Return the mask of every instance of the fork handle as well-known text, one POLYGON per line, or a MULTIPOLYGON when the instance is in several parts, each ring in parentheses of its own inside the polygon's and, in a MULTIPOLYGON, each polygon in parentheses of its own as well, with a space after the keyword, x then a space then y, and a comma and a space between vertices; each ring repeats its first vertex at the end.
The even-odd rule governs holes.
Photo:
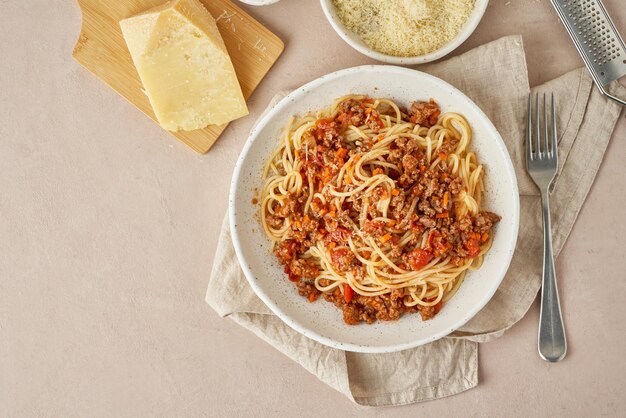
POLYGON ((567 349, 567 345, 565 333, 559 301, 553 255, 549 199, 548 191, 542 191, 542 213, 544 233, 544 249, 542 287, 541 297, 540 320, 538 336, 538 348, 540 356, 545 360, 551 362, 556 362, 561 360, 565 357, 567 349))

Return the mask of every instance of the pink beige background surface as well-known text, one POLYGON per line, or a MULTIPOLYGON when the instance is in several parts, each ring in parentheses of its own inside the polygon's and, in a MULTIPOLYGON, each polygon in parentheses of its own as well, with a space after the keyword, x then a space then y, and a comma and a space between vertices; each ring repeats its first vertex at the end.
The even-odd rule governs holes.
MULTIPOLYGON (((556 267, 570 346, 568 357, 556 365, 541 361, 536 350, 538 304, 501 339, 480 346, 480 383, 477 388, 450 398, 404 407, 372 410, 354 405, 268 345, 227 319, 220 319, 203 300, 223 215, 233 166, 254 119, 277 91, 303 84, 327 72, 372 61, 352 50, 330 29, 316 0, 285 0, 264 8, 243 7, 286 41, 285 53, 249 101, 251 116, 232 123, 208 154, 200 156, 166 133, 70 58, 80 27, 80 10, 73 1, 0 1, 0 199, 0 416, 37 416, 455 416, 538 415, 577 416, 623 416, 626 406, 625 317, 626 272, 626 200, 625 185, 626 117, 622 114, 597 179, 556 267)), ((455 54, 508 34, 521 33, 524 37, 531 85, 547 81, 582 64, 547 0, 493 0, 479 28, 455 54)), ((626 11, 621 0, 605 0, 619 30, 626 35, 626 11)))

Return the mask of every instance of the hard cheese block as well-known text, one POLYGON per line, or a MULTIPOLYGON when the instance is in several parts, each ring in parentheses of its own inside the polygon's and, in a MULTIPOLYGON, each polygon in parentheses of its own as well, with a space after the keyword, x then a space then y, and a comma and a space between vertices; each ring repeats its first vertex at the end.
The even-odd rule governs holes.
POLYGON ((157 118, 162 127, 170 131, 199 129, 211 124, 223 124, 248 114, 247 107, 231 61, 214 19, 198 0, 174 0, 135 16, 122 20, 120 24, 126 43, 157 118))

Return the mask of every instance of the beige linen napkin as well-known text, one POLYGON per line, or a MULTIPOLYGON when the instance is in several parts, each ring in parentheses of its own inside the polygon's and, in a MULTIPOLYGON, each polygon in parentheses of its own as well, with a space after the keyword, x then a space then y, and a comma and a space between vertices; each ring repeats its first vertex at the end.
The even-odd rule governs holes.
MULTIPOLYGON (((471 321, 448 337, 417 348, 389 354, 367 354, 347 352, 328 347, 307 338, 288 327, 267 308, 253 292, 239 267, 231 240, 228 222, 224 221, 205 300, 222 316, 227 316, 254 333, 297 362, 324 382, 339 391, 358 404, 373 406, 401 405, 452 395, 477 386, 478 342, 489 341, 500 336, 526 313, 540 288, 542 255, 542 235, 540 201, 537 190, 525 171, 524 146, 526 107, 529 90, 526 65, 521 36, 510 36, 487 44, 447 61, 418 68, 450 82, 473 99, 490 118, 501 133, 515 166, 521 198, 521 218, 517 248, 507 275, 491 301, 471 321)), ((536 89, 554 92, 558 107, 559 151, 560 167, 551 201, 555 255, 559 254, 590 188, 621 110, 620 106, 603 98, 594 87, 585 69, 577 69, 536 89)), ((622 95, 626 90, 617 84, 614 88, 622 95)))

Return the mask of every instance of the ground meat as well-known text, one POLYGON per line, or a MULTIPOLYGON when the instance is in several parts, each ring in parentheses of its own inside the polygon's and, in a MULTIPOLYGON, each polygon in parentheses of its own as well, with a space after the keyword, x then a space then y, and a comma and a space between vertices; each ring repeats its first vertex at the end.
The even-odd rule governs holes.
POLYGON ((335 231, 338 227, 339 225, 337 220, 335 216, 334 216, 330 213, 328 213, 323 216, 324 226, 325 230, 329 232, 335 231))
POLYGON ((404 306, 402 299, 392 299, 391 294, 387 295, 383 295, 372 297, 361 297, 357 299, 357 303, 371 307, 375 312, 376 319, 387 321, 398 319, 402 314, 404 306))
POLYGON ((337 119, 341 121, 346 125, 361 126, 364 122, 366 117, 365 114, 365 106, 363 106, 361 102, 353 99, 349 99, 340 103, 337 110, 338 112, 337 119))
POLYGON ((470 217, 466 216, 458 220, 457 224, 460 231, 467 231, 471 230, 472 225, 472 221, 470 217))
POLYGON ((361 313, 360 309, 356 306, 352 305, 347 305, 343 307, 343 318, 345 323, 349 325, 356 325, 360 323, 361 319, 361 313))
POLYGON ((299 277, 313 279, 319 274, 319 270, 315 264, 310 261, 301 259, 293 259, 290 264, 290 269, 293 274, 299 277))
POLYGON ((441 301, 440 304, 439 304, 432 306, 421 306, 421 304, 418 308, 423 321, 428 320, 432 318, 438 313, 441 308, 441 301))
POLYGON ((348 248, 344 248, 335 249, 331 251, 331 258, 333 266, 336 270, 340 272, 344 272, 350 270, 357 265, 354 253, 348 248))
POLYGON ((329 242, 343 244, 345 244, 352 235, 352 231, 342 227, 338 227, 334 230, 327 233, 326 240, 329 242))
MULTIPOLYGON (((362 166, 362 170, 385 181, 363 191, 356 190, 362 179, 354 173, 355 154, 369 151, 383 138, 379 136, 364 140, 347 140, 346 130, 352 125, 367 132, 378 132, 384 125, 380 115, 389 114, 395 117, 395 111, 390 107, 374 109, 371 100, 350 98, 339 103, 333 116, 317 119, 313 127, 303 133, 302 146, 294 152, 299 164, 303 187, 290 193, 266 215, 267 225, 277 229, 289 224, 286 234, 287 239, 277 245, 275 253, 289 279, 294 282, 299 293, 314 302, 321 293, 314 284, 320 273, 317 260, 311 259, 310 247, 323 243, 333 270, 344 276, 352 275, 359 282, 369 274, 347 243, 351 238, 359 249, 360 257, 370 258, 373 250, 362 244, 360 237, 373 239, 400 269, 418 271, 437 257, 448 258, 458 266, 479 255, 500 217, 490 212, 458 216, 458 203, 465 188, 462 180, 450 170, 449 155, 458 147, 458 140, 446 138, 428 160, 418 138, 397 137, 389 148, 389 152, 362 166), (340 208, 334 201, 339 171, 344 172, 342 191, 355 191, 341 202, 340 208), (305 207, 312 192, 323 194, 313 198, 305 212, 305 207), (355 230, 365 216, 361 231, 355 230), (396 182, 391 184, 385 175, 396 182), (403 247, 397 244, 403 239, 403 247)), ((374 296, 363 296, 344 283, 323 294, 323 298, 342 309, 345 323, 352 324, 396 320, 406 313, 420 312, 423 321, 432 318, 441 308, 441 303, 430 307, 405 305, 404 300, 408 295, 404 289, 395 289, 386 294, 374 296)), ((440 111, 438 105, 432 101, 412 103, 407 120, 429 128, 438 122, 440 111)), ((319 278, 319 286, 327 288, 334 282, 319 278)), ((398 273, 391 266, 380 266, 381 272, 398 273)))
POLYGON ((495 223, 499 222, 501 218, 500 216, 494 213, 490 212, 480 212, 476 217, 474 223, 476 227, 478 232, 485 233, 490 231, 495 223))
POLYGON ((386 160, 391 163, 399 163, 404 154, 402 149, 397 148, 395 149, 391 149, 386 160))
POLYGON ((425 185, 426 187, 424 191, 424 197, 428 198, 429 197, 433 195, 437 191, 439 184, 437 178, 431 178, 430 180, 426 181, 425 185))
POLYGON ((388 321, 397 320, 405 313, 417 312, 418 308, 404 305, 404 291, 401 289, 396 289, 387 294, 372 297, 357 295, 349 302, 346 302, 342 293, 338 291, 331 294, 325 294, 324 299, 335 304, 338 307, 342 309, 345 323, 351 325, 356 325, 361 322, 372 323, 377 320, 388 321))
POLYGON ((311 211, 314 217, 318 218, 318 219, 322 217, 325 213, 328 213, 328 208, 317 199, 314 199, 311 203, 311 211))
POLYGON ((292 225, 287 232, 287 236, 291 239, 301 243, 306 240, 307 236, 305 232, 298 230, 296 226, 292 225))
POLYGON ((403 251, 402 247, 399 246, 394 244, 394 245, 391 246, 391 251, 390 249, 389 254, 392 259, 396 259, 400 257, 401 256, 403 251))
POLYGON ((277 229, 281 227, 283 225, 284 219, 282 219, 272 215, 268 215, 267 214, 266 219, 267 224, 273 228, 277 229))
POLYGON ((405 174, 407 173, 411 173, 419 170, 418 163, 419 165, 419 160, 414 156, 410 154, 406 154, 402 159, 402 166, 405 174))
POLYGON ((393 141, 396 147, 404 152, 406 152, 406 148, 409 138, 404 137, 400 137, 393 141))
POLYGON ((340 210, 342 211, 337 212, 336 218, 338 222, 339 225, 347 229, 351 229, 352 227, 352 223, 353 223, 349 215, 349 211, 345 210, 340 210))
POLYGON ((452 195, 457 195, 462 191, 464 187, 462 182, 460 178, 459 177, 455 177, 448 185, 448 189, 452 195))
POLYGON ((292 240, 285 240, 279 244, 275 252, 277 257, 282 264, 289 264, 295 255, 297 246, 296 242, 292 240))
POLYGON ((423 199, 417 204, 419 213, 420 213, 430 218, 434 216, 436 212, 432 207, 429 200, 425 199, 423 199))
POLYGON ((380 117, 376 111, 372 111, 367 120, 366 124, 372 131, 377 132, 382 128, 384 127, 384 125, 381 120, 380 117))
POLYGON ((438 105, 432 98, 429 102, 416 102, 412 103, 409 113, 409 121, 411 122, 428 128, 436 124, 438 116, 441 112, 438 105))
POLYGON ((421 216, 419 219, 420 224, 427 228, 434 228, 436 225, 436 219, 431 216, 421 216))
POLYGON ((335 121, 331 119, 318 119, 316 123, 315 129, 315 138, 322 143, 324 147, 328 148, 332 146, 337 143, 341 143, 340 132, 340 128, 339 124, 335 121))
POLYGON ((442 213, 444 210, 443 206, 442 208, 443 201, 442 203, 442 199, 437 198, 433 198, 430 202, 431 206, 436 212, 437 213, 442 213))
POLYGON ((384 187, 380 186, 376 186, 378 187, 374 188, 370 196, 370 200, 372 204, 375 204, 380 201, 384 199, 388 199, 389 197, 387 190, 384 187))
POLYGON ((311 218, 307 216, 305 216, 301 222, 301 230, 309 234, 314 232, 318 230, 319 225, 319 221, 313 218, 311 218))
POLYGON ((447 155, 451 153, 455 150, 458 143, 458 140, 454 139, 448 139, 450 140, 446 140, 438 150, 438 154, 439 153, 446 155, 447 155))
POLYGON ((299 212, 298 207, 298 202, 297 197, 287 193, 287 196, 283 202, 283 206, 278 206, 275 210, 275 217, 285 218, 290 216, 291 214, 299 212))
POLYGON ((398 148, 402 150, 405 154, 416 155, 419 150, 419 142, 417 139, 404 137, 400 137, 394 141, 394 145, 398 148))
MULTIPOLYGON (((292 222, 288 231, 288 236, 301 244, 301 250, 306 251, 311 245, 310 241, 318 235, 319 221, 318 220, 307 215, 303 216, 296 215, 292 215, 292 222)), ((300 196, 298 200, 298 205, 303 206, 300 196)))
POLYGON ((315 286, 314 283, 307 280, 300 280, 296 282, 296 287, 300 295, 306 297, 309 301, 314 302, 318 298, 321 293, 315 286))
POLYGON ((412 231, 416 238, 417 239, 423 233, 425 229, 425 225, 421 222, 420 223, 420 219, 414 212, 409 219, 408 228, 412 231))
POLYGON ((385 226, 386 226, 383 222, 379 221, 366 221, 363 226, 363 230, 366 234, 371 236, 376 237, 383 235, 385 232, 385 226))
POLYGON ((404 193, 398 193, 397 195, 393 196, 390 203, 391 213, 392 217, 396 220, 403 219, 406 211, 408 211, 410 207, 406 207, 405 202, 406 198, 404 193))

